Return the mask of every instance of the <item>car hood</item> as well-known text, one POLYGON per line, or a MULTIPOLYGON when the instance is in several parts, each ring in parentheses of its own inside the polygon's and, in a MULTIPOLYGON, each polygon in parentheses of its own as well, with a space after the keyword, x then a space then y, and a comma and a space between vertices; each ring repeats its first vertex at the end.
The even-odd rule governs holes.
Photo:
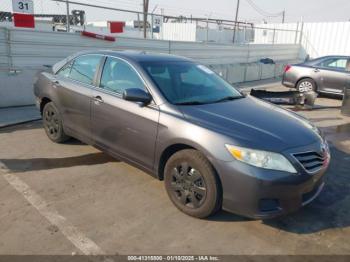
POLYGON ((215 131, 230 137, 237 145, 271 151, 282 151, 289 148, 302 146, 311 144, 320 139, 320 136, 314 131, 309 123, 301 117, 284 109, 258 99, 249 96, 247 97, 227 102, 190 106, 179 106, 185 118, 191 122, 201 126, 215 131))

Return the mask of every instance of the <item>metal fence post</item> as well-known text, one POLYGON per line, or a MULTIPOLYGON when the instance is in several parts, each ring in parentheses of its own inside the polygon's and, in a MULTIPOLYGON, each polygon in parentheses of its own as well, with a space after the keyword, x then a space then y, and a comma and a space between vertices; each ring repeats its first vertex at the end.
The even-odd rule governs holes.
MULTIPOLYGON (((162 14, 161 18, 162 16, 162 20, 160 28, 160 36, 161 40, 164 40, 164 17, 162 14)), ((163 12, 163 9, 162 10, 163 12)))
POLYGON ((137 13, 137 19, 138 23, 137 21, 138 25, 139 31, 141 31, 140 16, 139 13, 137 13))
POLYGON ((300 35, 299 44, 301 45, 302 44, 303 32, 304 26, 304 22, 302 22, 301 25, 300 31, 300 35))
POLYGON ((206 26, 206 41, 208 44, 209 32, 209 26, 208 19, 207 17, 206 26))
POLYGON ((13 67, 12 55, 11 44, 11 32, 9 28, 5 28, 6 32, 6 42, 7 46, 6 47, 6 51, 8 59, 8 68, 10 71, 13 67))
POLYGON ((154 19, 154 16, 152 12, 151 17, 151 32, 150 30, 151 34, 151 38, 153 39, 154 38, 153 35, 154 19))
POLYGON ((66 27, 68 28, 66 28, 67 32, 70 32, 70 15, 69 4, 68 0, 66 0, 66 21, 67 19, 66 23, 66 27))
POLYGON ((247 46, 248 46, 247 55, 247 59, 245 64, 244 77, 243 81, 245 82, 247 78, 247 74, 248 66, 250 59, 250 43, 248 43, 247 46))
POLYGON ((272 44, 275 44, 275 38, 276 30, 274 27, 273 31, 273 35, 272 44))
POLYGON ((297 27, 295 31, 295 39, 294 44, 297 44, 297 40, 299 31, 299 22, 297 22, 297 27))

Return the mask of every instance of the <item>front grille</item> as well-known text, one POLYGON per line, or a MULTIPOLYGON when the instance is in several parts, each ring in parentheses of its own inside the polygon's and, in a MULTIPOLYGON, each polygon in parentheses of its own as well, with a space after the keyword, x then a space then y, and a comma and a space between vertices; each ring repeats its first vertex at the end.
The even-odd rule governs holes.
POLYGON ((326 159, 327 161, 327 156, 325 152, 322 156, 322 154, 315 152, 305 152, 307 153, 303 153, 293 154, 294 156, 304 168, 307 172, 312 173, 319 171, 325 163, 326 159))

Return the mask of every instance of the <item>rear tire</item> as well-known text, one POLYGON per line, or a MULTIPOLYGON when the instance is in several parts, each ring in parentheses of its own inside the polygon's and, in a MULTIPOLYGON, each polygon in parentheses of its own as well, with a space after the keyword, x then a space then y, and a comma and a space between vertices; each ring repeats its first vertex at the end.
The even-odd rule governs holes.
POLYGON ((171 156, 167 162, 164 170, 165 186, 167 192, 170 199, 177 208, 188 215, 199 218, 205 218, 217 212, 221 208, 222 198, 222 192, 220 183, 216 173, 213 167, 203 154, 196 150, 190 149, 186 149, 178 152, 171 156))
POLYGON ((299 81, 296 86, 297 90, 302 93, 307 92, 314 91, 312 92, 317 92, 317 88, 316 84, 314 80, 310 78, 306 78, 299 81))
POLYGON ((43 122, 45 131, 50 140, 57 143, 62 143, 68 140, 70 137, 65 134, 63 127, 62 119, 60 114, 57 108, 54 104, 53 102, 46 103, 43 109, 43 122))

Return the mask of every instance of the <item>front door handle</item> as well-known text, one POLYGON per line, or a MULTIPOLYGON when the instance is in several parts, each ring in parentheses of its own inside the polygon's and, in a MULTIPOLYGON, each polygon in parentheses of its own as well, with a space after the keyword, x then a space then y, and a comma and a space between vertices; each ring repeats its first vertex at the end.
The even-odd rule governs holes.
POLYGON ((97 104, 103 103, 103 100, 101 96, 96 96, 92 99, 94 99, 96 105, 97 104))
POLYGON ((320 72, 320 70, 316 68, 317 69, 314 69, 315 74, 316 73, 320 72))
POLYGON ((60 86, 60 82, 58 80, 54 80, 53 83, 52 87, 53 86, 54 88, 58 88, 56 87, 60 86))

